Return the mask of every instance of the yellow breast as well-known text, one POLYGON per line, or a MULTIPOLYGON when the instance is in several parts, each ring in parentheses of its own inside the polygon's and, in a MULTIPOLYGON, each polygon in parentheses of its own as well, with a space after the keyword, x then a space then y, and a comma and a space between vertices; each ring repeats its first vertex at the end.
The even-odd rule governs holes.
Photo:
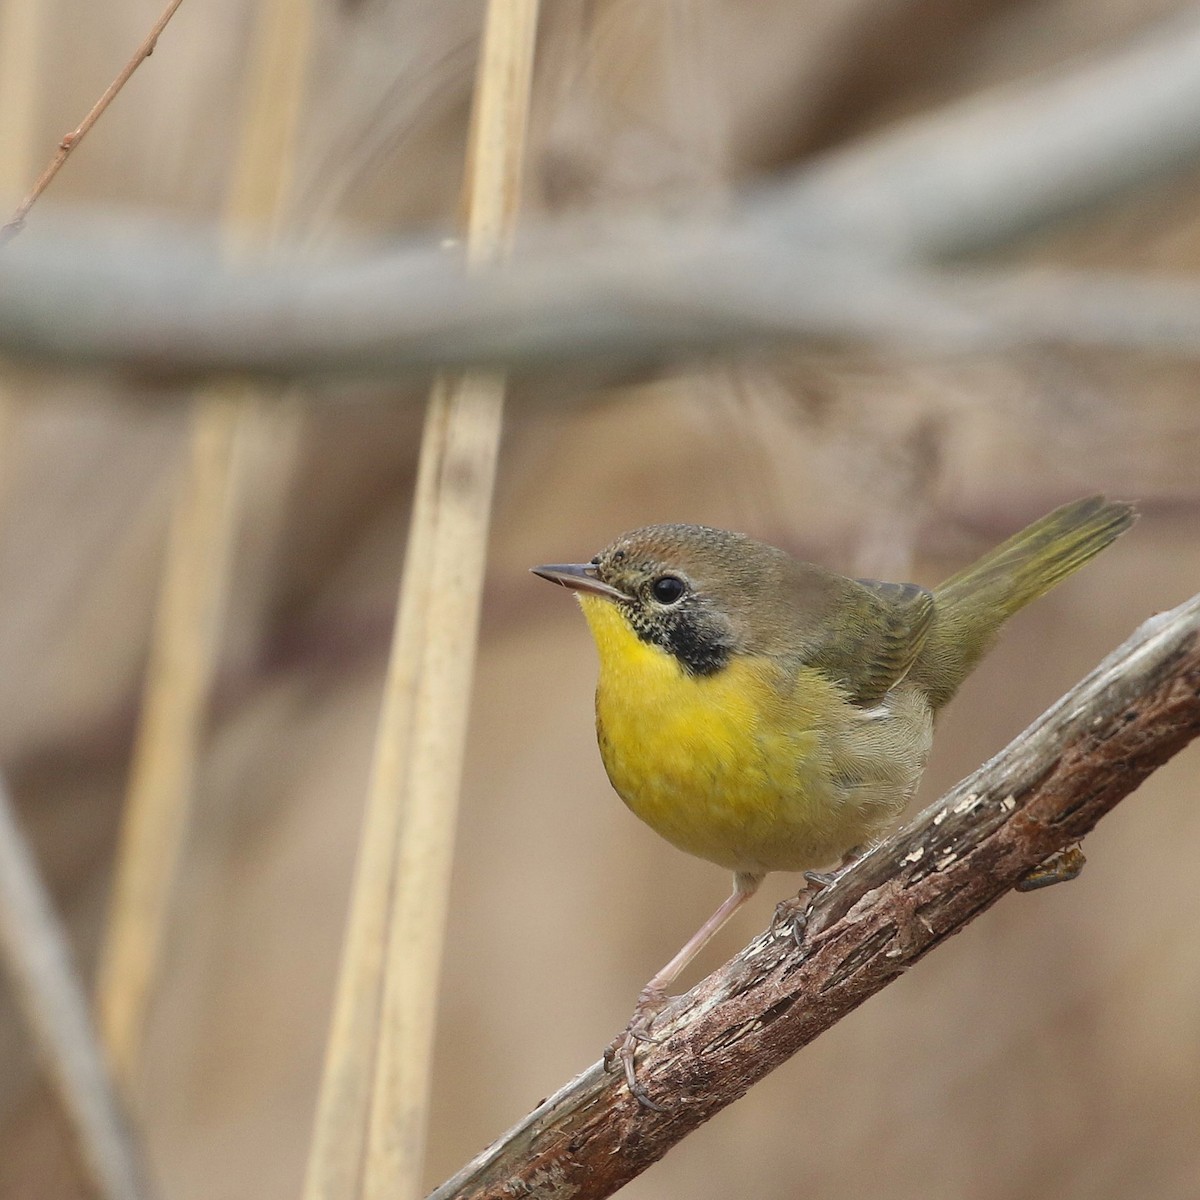
POLYGON ((736 871, 800 870, 828 863, 859 842, 879 823, 880 815, 846 802, 837 742, 828 729, 848 707, 838 688, 814 671, 787 679, 768 658, 736 655, 727 667, 709 676, 690 676, 669 652, 639 640, 615 604, 599 597, 579 596, 599 651, 600 672, 596 701, 598 734, 603 761, 614 788, 635 814, 677 847, 736 871))

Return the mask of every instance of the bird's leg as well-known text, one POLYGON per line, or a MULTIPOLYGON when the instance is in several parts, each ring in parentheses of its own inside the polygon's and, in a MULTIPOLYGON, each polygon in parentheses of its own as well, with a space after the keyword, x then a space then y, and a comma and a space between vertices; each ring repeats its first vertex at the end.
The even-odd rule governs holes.
POLYGON ((635 1055, 638 1042, 656 1040, 650 1031, 653 1020, 668 1002, 668 989, 692 959, 756 891, 764 876, 739 873, 735 875, 733 892, 679 951, 643 988, 630 1021, 626 1028, 604 1052, 604 1065, 611 1070, 617 1062, 622 1068, 630 1091, 643 1106, 661 1112, 661 1107, 651 1101, 636 1077, 635 1055))
POLYGON ((836 882, 843 872, 863 854, 863 847, 857 845, 844 854, 837 868, 829 872, 805 871, 803 876, 807 884, 796 896, 785 899, 778 904, 771 922, 770 931, 774 934, 785 928, 799 949, 802 944, 804 935, 812 909, 821 892, 836 882))

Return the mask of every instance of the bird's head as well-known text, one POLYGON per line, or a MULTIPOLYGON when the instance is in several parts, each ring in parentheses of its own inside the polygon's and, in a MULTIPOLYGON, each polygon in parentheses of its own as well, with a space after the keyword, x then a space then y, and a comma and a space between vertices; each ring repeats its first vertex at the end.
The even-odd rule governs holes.
POLYGON ((733 654, 755 648, 755 614, 778 589, 778 582, 788 560, 784 553, 740 534, 699 525, 672 524, 648 526, 621 535, 587 563, 542 565, 531 569, 536 575, 576 591, 602 655, 615 620, 643 641, 669 652, 689 675, 710 675, 722 670, 733 654))

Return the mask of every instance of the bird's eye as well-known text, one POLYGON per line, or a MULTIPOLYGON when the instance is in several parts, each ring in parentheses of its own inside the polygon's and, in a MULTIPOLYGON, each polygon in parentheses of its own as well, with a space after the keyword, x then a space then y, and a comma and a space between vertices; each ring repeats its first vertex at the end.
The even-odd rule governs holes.
POLYGON ((672 604, 681 599, 686 590, 686 586, 681 579, 673 575, 664 575, 655 580, 650 589, 655 600, 664 605, 672 604))

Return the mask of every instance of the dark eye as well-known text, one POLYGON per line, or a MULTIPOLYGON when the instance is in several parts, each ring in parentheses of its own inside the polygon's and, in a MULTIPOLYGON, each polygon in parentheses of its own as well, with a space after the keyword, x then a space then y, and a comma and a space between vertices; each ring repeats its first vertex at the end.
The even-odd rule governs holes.
POLYGON ((655 580, 650 589, 655 600, 664 605, 672 604, 681 599, 686 590, 686 586, 681 579, 673 575, 664 575, 655 580))

